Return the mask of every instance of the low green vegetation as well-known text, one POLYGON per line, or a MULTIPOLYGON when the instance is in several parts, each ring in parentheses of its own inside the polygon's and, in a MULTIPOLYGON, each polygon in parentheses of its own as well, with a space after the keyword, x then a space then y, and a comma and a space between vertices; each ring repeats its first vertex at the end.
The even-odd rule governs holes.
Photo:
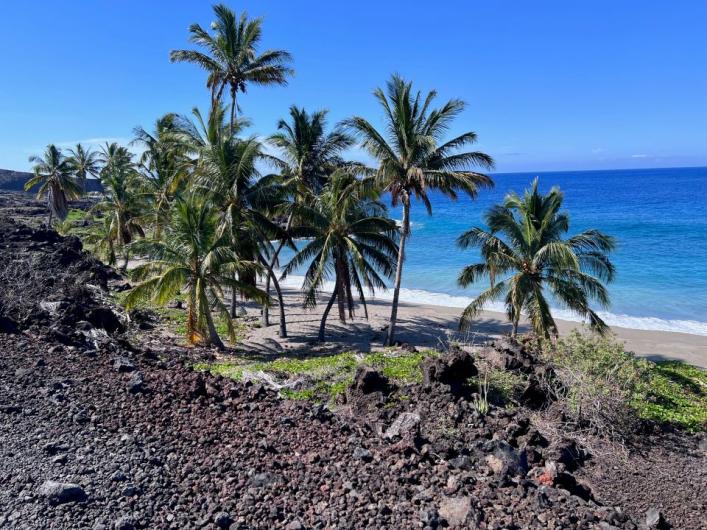
POLYGON ((591 422, 604 422, 606 428, 615 429, 630 421, 630 416, 667 423, 693 431, 707 431, 707 371, 678 361, 654 362, 637 358, 630 353, 625 352, 623 344, 610 337, 599 338, 575 332, 557 343, 554 347, 546 347, 548 358, 555 364, 560 381, 566 389, 562 394, 569 412, 591 422))
POLYGON ((692 431, 707 431, 707 371, 687 364, 675 361, 655 363, 647 363, 645 378, 645 388, 642 398, 634 400, 633 405, 642 417, 656 421, 665 422, 680 426, 692 431))
POLYGON ((304 358, 283 357, 267 362, 248 362, 242 359, 213 363, 200 363, 195 365, 194 369, 237 379, 243 379, 247 373, 264 372, 281 381, 301 379, 297 389, 282 389, 282 396, 292 399, 323 401, 330 401, 342 394, 351 383, 356 369, 360 364, 376 368, 393 382, 401 386, 421 382, 422 378, 420 364, 426 357, 440 354, 432 349, 414 353, 403 353, 390 351, 365 354, 346 352, 339 354, 304 358))
POLYGON ((485 396, 490 404, 498 406, 510 406, 514 401, 526 382, 526 376, 521 373, 506 370, 489 366, 479 366, 479 374, 469 381, 470 386, 480 394, 485 396))

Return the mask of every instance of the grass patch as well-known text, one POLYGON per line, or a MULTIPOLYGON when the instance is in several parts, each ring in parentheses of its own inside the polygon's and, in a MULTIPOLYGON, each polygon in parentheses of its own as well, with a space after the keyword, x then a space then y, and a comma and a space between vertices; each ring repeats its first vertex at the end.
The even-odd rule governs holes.
POLYGON ((250 363, 239 361, 220 362, 211 364, 201 363, 193 367, 198 370, 207 370, 215 374, 241 379, 245 371, 262 371, 273 375, 280 379, 289 379, 301 377, 307 382, 307 386, 296 390, 283 388, 282 395, 290 399, 300 400, 331 401, 344 392, 351 383, 356 369, 360 365, 372 366, 380 371, 396 384, 401 385, 421 382, 422 378, 420 364, 426 357, 439 354, 432 350, 415 353, 379 352, 365 355, 348 352, 332 355, 304 358, 282 357, 272 361, 250 363))
POLYGON ((82 221, 90 217, 90 214, 86 211, 79 209, 70 209, 66 218, 65 221, 72 222, 82 221))
POLYGON ((439 355, 439 352, 432 350, 426 350, 421 352, 400 354, 396 354, 379 352, 368 355, 366 359, 368 364, 377 369, 387 377, 398 384, 422 383, 422 373, 420 369, 420 363, 427 357, 439 355))
POLYGON ((632 404, 639 413, 641 417, 655 421, 672 423, 692 431, 707 431, 707 371, 687 364, 675 361, 667 361, 656 363, 648 363, 646 367, 645 381, 643 391, 632 404))

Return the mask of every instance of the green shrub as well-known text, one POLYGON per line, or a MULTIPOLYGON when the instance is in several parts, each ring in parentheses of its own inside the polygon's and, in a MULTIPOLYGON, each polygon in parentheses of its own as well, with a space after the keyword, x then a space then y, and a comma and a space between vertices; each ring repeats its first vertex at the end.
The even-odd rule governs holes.
POLYGON ((625 352, 623 344, 611 337, 600 337, 574 332, 554 345, 545 345, 546 355, 555 367, 559 384, 553 385, 569 416, 579 423, 584 423, 604 433, 620 435, 634 428, 636 419, 641 418, 661 422, 667 422, 689 430, 707 430, 707 371, 677 361, 656 363, 635 357, 632 353, 625 352))

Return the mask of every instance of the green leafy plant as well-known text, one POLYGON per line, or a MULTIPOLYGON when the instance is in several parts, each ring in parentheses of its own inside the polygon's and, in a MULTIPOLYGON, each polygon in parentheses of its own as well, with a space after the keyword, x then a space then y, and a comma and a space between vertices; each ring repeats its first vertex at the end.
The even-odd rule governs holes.
POLYGON ((484 217, 489 230, 475 227, 458 237, 458 245, 463 248, 479 247, 483 261, 463 268, 458 279, 459 286, 465 287, 481 279, 490 279, 490 288, 480 294, 464 309, 459 326, 465 330, 486 304, 503 297, 508 317, 513 325, 512 335, 516 335, 522 312, 528 315, 536 335, 557 337, 558 331, 546 295, 546 288, 560 303, 588 320, 593 329, 604 333, 608 328, 602 319, 590 307, 590 300, 595 300, 602 308, 609 305, 609 295, 602 282, 613 280, 614 267, 606 255, 615 248, 614 239, 596 230, 589 230, 566 239, 561 238, 569 229, 569 215, 560 211, 564 196, 557 187, 544 195, 538 191, 538 178, 521 198, 513 192, 506 196, 503 204, 492 207, 484 217))

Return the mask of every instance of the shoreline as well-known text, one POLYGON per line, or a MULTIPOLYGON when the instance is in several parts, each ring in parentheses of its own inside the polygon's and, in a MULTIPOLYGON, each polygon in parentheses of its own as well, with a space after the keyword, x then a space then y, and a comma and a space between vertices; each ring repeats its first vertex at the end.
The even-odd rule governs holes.
MULTIPOLYGON (((670 319, 653 316, 636 316, 612 312, 604 310, 597 310, 598 314, 609 326, 638 331, 654 331, 679 333, 707 337, 707 322, 683 319, 670 319)), ((416 305, 423 305, 463 310, 475 297, 418 289, 402 288, 400 292, 400 301, 416 305)), ((556 320, 574 323, 581 325, 583 320, 573 315, 571 311, 553 307, 552 311, 556 320)), ((280 282, 282 286, 299 289, 304 277, 299 276, 291 276, 280 282)), ((392 302, 392 289, 376 293, 376 300, 392 302)), ((487 311, 493 313, 504 314, 503 304, 499 302, 489 304, 487 311)), ((324 292, 332 292, 333 282, 326 282, 324 292)))
MULTIPOLYGON (((296 353, 307 350, 325 351, 355 349, 364 352, 381 350, 390 313, 390 301, 377 297, 367 302, 369 319, 364 318, 362 304, 356 304, 356 317, 345 324, 339 322, 336 306, 332 309, 327 322, 326 343, 322 344, 315 342, 325 300, 309 311, 301 307, 301 295, 298 289, 287 285, 282 287, 285 302, 288 333, 288 339, 281 339, 278 335, 279 311, 275 305, 270 311, 270 327, 253 329, 241 347, 258 350, 265 355, 286 352, 296 353)), ((396 340, 419 347, 437 347, 448 340, 460 340, 473 343, 481 343, 510 332, 511 327, 503 313, 491 311, 482 312, 470 331, 462 333, 458 332, 457 327, 462 308, 401 301, 399 308, 396 340)), ((611 331, 616 339, 624 343, 626 350, 654 361, 678 360, 707 369, 707 336, 670 331, 642 330, 611 326, 611 331)), ((556 319, 560 334, 565 335, 574 329, 583 329, 582 323, 556 319)), ((259 306, 248 303, 246 307, 249 316, 260 316, 259 306)), ((520 332, 527 331, 527 324, 521 321, 520 332)))

